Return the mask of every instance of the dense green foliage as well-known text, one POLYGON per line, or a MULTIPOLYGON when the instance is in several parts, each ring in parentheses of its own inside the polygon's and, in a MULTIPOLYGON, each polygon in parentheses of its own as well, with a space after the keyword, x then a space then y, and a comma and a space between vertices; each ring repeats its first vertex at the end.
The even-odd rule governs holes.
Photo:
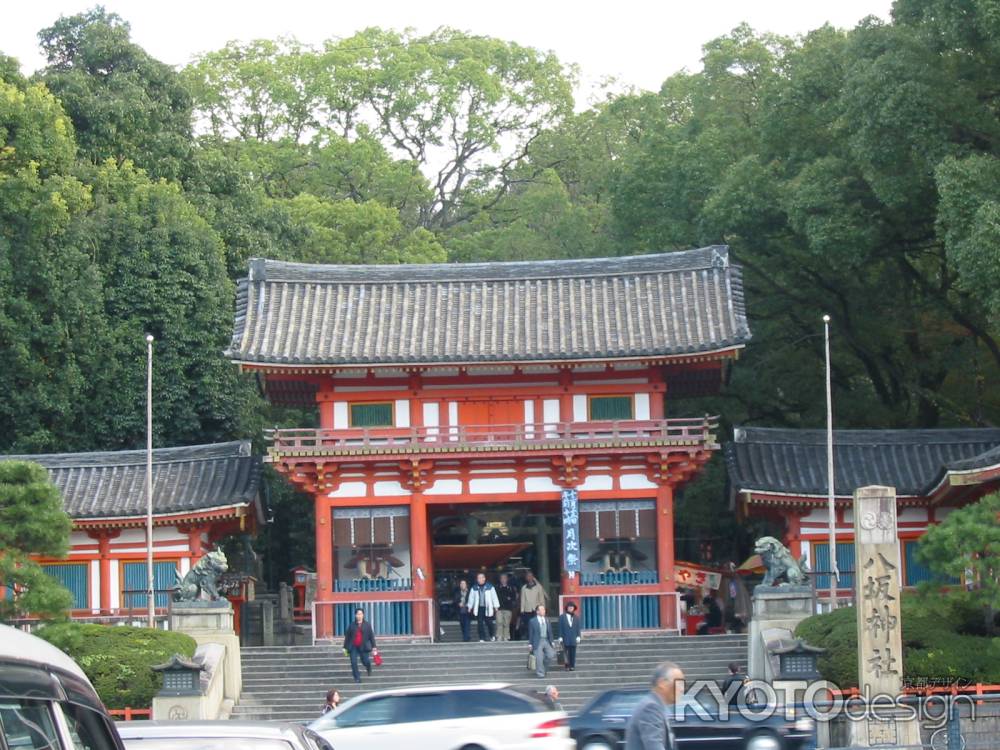
POLYGON ((969 596, 981 606, 985 626, 991 634, 996 632, 996 616, 1000 608, 1000 492, 981 499, 976 503, 952 512, 940 524, 930 527, 921 540, 919 551, 921 559, 939 574, 958 580, 964 579, 970 588, 969 596))
MULTIPOLYGON (((823 423, 822 313, 832 315, 835 421, 840 428, 974 426, 1000 421, 1000 346, 1000 61, 997 0, 956 5, 942 0, 896 0, 891 23, 868 18, 851 31, 824 27, 791 39, 742 26, 705 44, 702 70, 672 74, 657 92, 610 92, 590 107, 574 110, 575 70, 547 52, 446 28, 427 35, 373 28, 314 47, 289 39, 251 40, 208 52, 177 72, 132 43, 126 21, 99 8, 59 20, 39 35, 48 64, 30 79, 0 55, 0 451, 112 449, 142 444, 144 332, 156 335, 156 445, 260 436, 260 427, 283 422, 221 357, 231 326, 233 286, 251 256, 315 262, 368 263, 502 260, 624 255, 727 242, 744 268, 753 339, 721 397, 667 404, 669 416, 720 412, 731 423, 815 428, 823 423)), ((685 546, 685 539, 712 542, 715 560, 737 559, 753 534, 726 511, 725 473, 719 464, 686 491, 677 508, 678 550, 687 558, 705 553, 685 546)), ((291 507, 282 489, 276 505, 291 507)))
MULTIPOLYGON (((902 611, 903 667, 904 679, 911 682, 919 680, 964 680, 993 684, 1000 682, 1000 639, 986 637, 982 628, 981 610, 974 599, 961 590, 943 594, 939 591, 904 593, 901 602, 902 611)), ((801 622, 795 632, 796 636, 828 650, 817 660, 822 677, 844 688, 858 685, 856 611, 853 607, 844 607, 827 614, 815 615, 801 622)))
POLYGON ((155 629, 66 622, 48 625, 37 631, 37 635, 64 651, 78 663, 92 683, 101 699, 109 709, 150 707, 154 696, 162 686, 162 675, 152 671, 150 667, 165 663, 176 653, 189 658, 194 655, 197 645, 193 638, 185 634, 155 629))
POLYGON ((71 521, 63 509, 60 491, 51 482, 44 468, 34 463, 17 461, 0 462, 0 581, 0 585, 19 592, 11 598, 0 595, 0 621, 27 615, 56 616, 64 614, 72 605, 71 593, 43 571, 40 565, 29 557, 30 553, 61 558, 68 550, 71 521))

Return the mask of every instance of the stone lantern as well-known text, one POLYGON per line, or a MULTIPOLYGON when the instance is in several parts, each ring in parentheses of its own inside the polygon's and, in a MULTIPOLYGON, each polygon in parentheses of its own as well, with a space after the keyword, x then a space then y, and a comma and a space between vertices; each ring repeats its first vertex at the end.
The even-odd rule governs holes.
POLYGON ((204 665, 187 659, 178 654, 174 654, 168 662, 152 667, 153 671, 163 673, 163 685, 157 696, 201 696, 201 674, 204 669, 204 665))

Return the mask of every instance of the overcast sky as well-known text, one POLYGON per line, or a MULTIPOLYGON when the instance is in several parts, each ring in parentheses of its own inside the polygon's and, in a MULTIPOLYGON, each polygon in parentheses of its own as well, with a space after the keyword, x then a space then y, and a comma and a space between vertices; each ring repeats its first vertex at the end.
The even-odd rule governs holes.
MULTIPOLYGON (((423 33, 445 25, 479 34, 489 35, 556 52, 562 61, 579 64, 585 81, 593 82, 612 75, 624 84, 655 90, 668 75, 684 68, 698 69, 701 45, 745 20, 758 30, 798 35, 827 23, 847 29, 869 14, 888 19, 891 0, 688 0, 608 1, 596 3, 543 0, 502 0, 493 3, 480 0, 217 0, 104 0, 104 6, 130 22, 133 40, 159 60, 180 66, 199 53, 220 47, 228 41, 289 35, 313 44, 332 37, 344 37, 371 25, 399 29, 412 27, 423 33)), ((36 33, 62 15, 71 15, 98 4, 92 0, 6 0, 0 4, 0 51, 18 58, 27 73, 43 63, 38 51, 36 33)))

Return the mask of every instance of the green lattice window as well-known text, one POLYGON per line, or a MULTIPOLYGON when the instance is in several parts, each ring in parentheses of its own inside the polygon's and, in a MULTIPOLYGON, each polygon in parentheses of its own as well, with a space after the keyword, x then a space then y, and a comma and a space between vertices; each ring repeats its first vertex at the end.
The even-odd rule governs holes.
POLYGON ((393 404, 389 402, 380 402, 378 403, 358 403, 350 405, 350 426, 359 428, 370 427, 390 427, 394 425, 393 412, 393 404))
POLYGON ((73 598, 72 608, 78 610, 89 608, 88 591, 88 565, 84 563, 77 563, 67 564, 42 564, 43 571, 70 591, 73 598))
POLYGON ((589 399, 589 410, 590 420, 630 420, 634 418, 633 405, 633 398, 629 396, 596 396, 589 399))

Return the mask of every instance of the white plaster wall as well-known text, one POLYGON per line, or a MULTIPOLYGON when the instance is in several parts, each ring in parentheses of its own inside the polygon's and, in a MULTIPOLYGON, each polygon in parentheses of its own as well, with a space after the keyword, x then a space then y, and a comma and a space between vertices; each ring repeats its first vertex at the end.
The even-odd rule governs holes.
POLYGON ((423 405, 423 421, 425 426, 431 427, 435 427, 439 425, 439 404, 435 402, 425 402, 423 405))
POLYGON ((89 545, 96 545, 97 541, 89 536, 86 532, 78 531, 71 531, 70 537, 69 539, 70 547, 89 545))
POLYGON ((816 509, 811 510, 801 518, 802 523, 825 523, 827 519, 827 509, 816 509))
POLYGON ((179 569, 179 575, 182 577, 190 571, 191 567, 191 557, 182 557, 180 560, 178 565, 179 569))
POLYGON ((92 610, 98 610, 100 607, 100 560, 91 560, 89 566, 89 592, 88 590, 89 605, 92 610))
POLYGON ((538 477, 527 477, 525 480, 525 492, 558 492, 561 488, 557 485, 547 476, 540 476, 538 477))
MULTIPOLYGON (((153 536, 154 542, 182 540, 185 544, 188 542, 188 536, 186 532, 179 531, 176 526, 162 526, 153 528, 153 536)), ((143 542, 145 539, 144 532, 143 534, 143 542)))
POLYGON ((897 513, 897 522, 927 522, 927 509, 923 508, 908 507, 900 510, 897 513))
POLYGON ((510 478, 487 478, 471 479, 469 482, 470 492, 474 494, 497 493, 511 493, 517 491, 517 479, 512 477, 510 478))
POLYGON ((656 489, 657 485, 649 480, 645 475, 639 474, 623 474, 620 478, 620 489, 656 489))
POLYGON ((367 495, 367 485, 363 482, 342 482, 337 489, 329 493, 328 497, 334 498, 341 497, 363 497, 367 495))
POLYGON ((580 490, 609 490, 613 488, 613 481, 611 476, 607 475, 594 475, 592 474, 587 476, 582 484, 577 488, 580 490))
POLYGON ((935 509, 935 522, 941 522, 956 509, 953 507, 942 506, 935 509))
POLYGON ((374 495, 382 497, 387 496, 408 496, 411 494, 409 490, 403 488, 399 481, 378 481, 374 483, 374 495))
POLYGON ((333 424, 334 429, 347 429, 349 426, 349 410, 347 402, 340 401, 338 402, 334 402, 334 426, 333 424))
POLYGON ((458 495, 462 493, 462 484, 461 480, 455 479, 438 479, 433 485, 424 492, 425 495, 458 495))
POLYGON ((120 568, 117 560, 112 560, 111 566, 110 585, 110 605, 113 610, 121 607, 121 603, 120 590, 121 586, 120 581, 120 568))
POLYGON ((557 399, 547 399, 543 401, 543 419, 546 424, 552 424, 560 422, 560 401, 557 399))
POLYGON ((580 422, 584 422, 588 420, 587 407, 587 396, 584 394, 573 394, 573 421, 580 422))
MULTIPOLYGON (((111 545, 138 543, 145 543, 145 533, 144 529, 138 528, 128 528, 122 530, 119 536, 111 540, 111 545)), ((156 530, 154 527, 154 541, 156 530)))
POLYGON ((405 428, 410 426, 410 403, 408 399, 395 400, 395 427, 405 428))
POLYGON ((634 396, 634 415, 636 420, 646 420, 650 419, 650 394, 646 393, 636 393, 634 396))

